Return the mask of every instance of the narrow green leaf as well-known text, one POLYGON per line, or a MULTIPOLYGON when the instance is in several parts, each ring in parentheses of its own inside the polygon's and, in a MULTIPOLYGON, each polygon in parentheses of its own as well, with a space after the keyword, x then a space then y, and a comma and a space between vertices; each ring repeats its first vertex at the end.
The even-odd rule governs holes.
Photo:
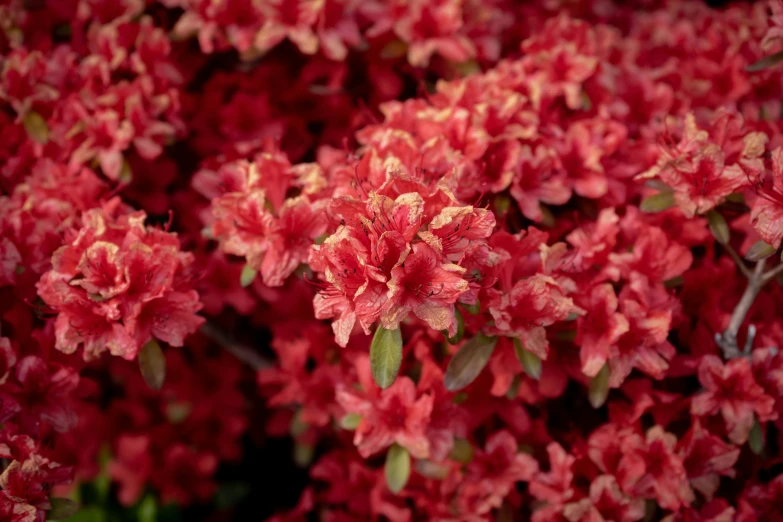
POLYGON ((535 354, 525 349, 521 340, 515 337, 513 341, 515 353, 526 374, 537 381, 540 378, 542 367, 541 359, 535 354))
POLYGON ((237 505, 251 492, 251 488, 249 484, 245 482, 226 482, 221 484, 215 495, 215 504, 220 509, 228 509, 237 505))
POLYGON ((258 272, 247 264, 243 267, 240 278, 240 283, 243 288, 250 286, 256 277, 258 272))
POLYGON ((505 396, 510 400, 513 400, 517 398, 519 392, 519 388, 521 384, 521 379, 519 375, 515 375, 510 385, 509 386, 505 396))
POLYGON ((296 465, 302 468, 308 467, 312 461, 314 455, 315 449, 312 445, 296 444, 294 448, 294 461, 296 465))
MULTIPOLYGON (((82 509, 79 509, 77 513, 68 518, 68 522, 105 522, 107 519, 106 513, 101 507, 92 505, 94 506, 87 506, 82 509)), ((49 518, 50 521, 55 519, 49 518)))
POLYGON ((751 246, 745 256, 746 259, 753 262, 759 261, 768 257, 775 253, 776 249, 771 245, 767 243, 762 240, 759 240, 751 246))
POLYGON ((729 243, 730 239, 730 232, 729 227, 724 217, 719 212, 712 210, 707 215, 709 228, 713 236, 720 244, 725 245, 729 243))
POLYGON ((50 501, 52 507, 47 514, 47 520, 65 520, 74 515, 79 510, 79 505, 73 500, 66 498, 51 498, 50 501))
POLYGON ((360 414, 355 413, 351 413, 344 416, 340 421, 340 427, 346 430, 350 430, 351 431, 356 429, 361 421, 362 418, 360 414))
POLYGON ((166 412, 169 422, 173 424, 179 424, 188 418, 193 408, 192 404, 185 402, 172 402, 166 405, 166 412))
POLYGON ((640 204, 640 209, 646 213, 655 213, 664 211, 675 206, 674 196, 673 192, 662 192, 643 199, 640 204))
POLYGON ((424 459, 420 459, 415 462, 415 469, 419 474, 431 479, 438 480, 443 480, 448 476, 451 470, 447 465, 436 463, 432 461, 424 459))
POLYGON ((382 48, 380 54, 381 58, 388 59, 398 58, 406 55, 408 48, 408 44, 401 40, 397 39, 390 42, 382 48))
POLYGON ((481 310, 480 302, 477 300, 474 304, 470 305, 462 304, 463 307, 469 314, 474 315, 478 314, 481 310))
POLYGON ((474 449, 471 443, 467 439, 459 438, 455 438, 453 447, 449 455, 450 459, 463 464, 468 464, 474 459, 474 449))
POLYGON ((155 497, 149 493, 139 504, 138 507, 137 516, 138 522, 156 522, 157 516, 157 505, 155 497))
POLYGON ((131 166, 127 160, 123 160, 123 162, 120 173, 118 179, 119 182, 124 185, 130 184, 133 180, 133 175, 131 166))
POLYGON ((545 227, 550 228, 554 227, 556 225, 556 221, 552 210, 548 207, 542 204, 540 204, 541 217, 540 224, 545 227))
POLYGON ((755 455, 759 455, 764 451, 765 441, 764 431, 758 419, 754 415, 754 422, 750 432, 748 441, 750 449, 755 455))
POLYGON ((508 502, 504 502, 502 506, 498 510, 497 514, 495 518, 495 522, 514 522, 514 510, 508 502))
POLYGON ((166 366, 165 356, 157 340, 153 339, 144 345, 138 355, 138 360, 141 373, 145 381, 152 389, 157 390, 161 389, 165 380, 166 366))
POLYGON ((667 288, 676 288, 682 286, 684 283, 684 277, 680 276, 676 276, 663 282, 664 286, 667 288))
POLYGON ((783 50, 773 54, 765 57, 750 65, 745 68, 746 72, 757 72, 773 66, 783 61, 783 50))
POLYGON ((49 134, 49 129, 46 120, 38 113, 34 111, 30 111, 23 117, 23 125, 29 137, 40 144, 45 144, 48 142, 49 134))
POLYGON ((444 336, 446 336, 448 342, 453 345, 458 344, 462 339, 464 335, 464 320, 462 315, 458 307, 455 307, 455 315, 457 322, 457 330, 454 337, 449 337, 447 329, 443 331, 444 336))
POLYGON ((385 465, 384 472, 387 485, 390 491, 397 494, 404 488, 409 478, 411 469, 411 461, 410 456, 407 450, 398 444, 394 444, 388 449, 385 465))
POLYGON ((588 392, 588 398, 591 405, 596 409, 601 407, 605 402, 608 396, 609 390, 609 381, 610 371, 607 363, 605 364, 598 373, 594 376, 590 382, 588 392))
POLYGON ((302 434, 306 432, 310 425, 301 420, 301 410, 298 410, 293 416, 291 420, 290 427, 290 433, 292 437, 297 437, 302 434))
POLYGON ((447 390, 454 391, 464 388, 476 379, 488 362, 493 352, 497 342, 497 338, 488 336, 478 333, 477 335, 466 342, 454 356, 449 363, 445 375, 444 384, 447 390))
POLYGON ((464 77, 475 74, 480 73, 481 69, 478 63, 475 59, 471 59, 461 63, 455 64, 455 68, 462 77, 464 77))
POLYGON ((396 378, 399 371, 402 360, 402 340, 399 328, 394 330, 388 330, 379 326, 375 333, 370 349, 370 359, 372 376, 377 384, 383 389, 385 389, 392 385, 396 378))
POLYGON ((504 194, 495 195, 494 204, 495 209, 498 214, 502 215, 509 211, 511 207, 511 198, 504 194))

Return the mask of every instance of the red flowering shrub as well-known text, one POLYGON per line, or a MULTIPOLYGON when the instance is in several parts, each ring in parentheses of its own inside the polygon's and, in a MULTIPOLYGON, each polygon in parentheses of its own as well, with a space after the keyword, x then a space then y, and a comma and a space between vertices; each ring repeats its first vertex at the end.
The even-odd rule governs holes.
POLYGON ((173 508, 188 520, 385 520, 587 522, 777 520, 783 517, 783 322, 778 311, 783 305, 783 139, 781 124, 783 2, 715 6, 686 0, 539 2, 486 1, 210 0, 9 0, 0 5, 0 323, 0 521, 72 520, 164 520, 173 508))

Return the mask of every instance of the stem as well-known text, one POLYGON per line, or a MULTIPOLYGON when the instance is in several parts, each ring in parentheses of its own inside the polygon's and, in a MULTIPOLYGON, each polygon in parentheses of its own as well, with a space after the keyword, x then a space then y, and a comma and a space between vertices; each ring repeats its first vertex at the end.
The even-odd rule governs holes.
POLYGON ((224 332, 217 327, 214 323, 206 322, 199 330, 217 344, 231 353, 238 359, 249 366, 256 371, 273 367, 272 362, 265 358, 255 350, 249 346, 235 342, 224 332))
MULTIPOLYGON (((722 334, 715 334, 716 343, 722 348, 726 360, 749 354, 755 334, 755 328, 749 329, 748 341, 745 346, 745 350, 741 351, 737 343, 737 336, 740 328, 744 322, 750 309, 763 286, 783 270, 783 263, 766 273, 763 272, 766 265, 766 259, 762 259, 757 263, 753 272, 749 271, 748 284, 740 300, 733 311, 729 324, 722 334)), ((737 262, 741 268, 745 264, 737 262)))
POLYGON ((771 270, 764 274, 761 281, 763 285, 775 278, 783 272, 783 262, 771 270))
POLYGON ((743 274, 749 279, 753 278, 753 273, 747 266, 744 261, 733 248, 730 244, 726 244, 724 247, 728 254, 733 259, 735 263, 743 274))

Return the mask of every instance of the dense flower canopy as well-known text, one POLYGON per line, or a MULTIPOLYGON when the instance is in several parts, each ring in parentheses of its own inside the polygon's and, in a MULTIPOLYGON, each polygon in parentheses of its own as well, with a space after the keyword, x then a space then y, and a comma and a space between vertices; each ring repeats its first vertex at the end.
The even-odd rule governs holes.
POLYGON ((619 1, 403 0, 4 0, 0 5, 0 518, 12 522, 72 520, 162 520, 170 507, 187 520, 357 521, 712 522, 783 519, 783 257, 783 2, 619 1))

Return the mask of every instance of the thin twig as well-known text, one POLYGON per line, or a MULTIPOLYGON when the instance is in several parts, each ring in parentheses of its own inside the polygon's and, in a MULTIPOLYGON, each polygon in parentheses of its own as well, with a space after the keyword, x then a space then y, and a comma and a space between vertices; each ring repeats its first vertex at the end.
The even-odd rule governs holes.
POLYGON ((738 254, 733 248, 730 244, 725 244, 724 247, 729 255, 733 260, 743 274, 749 279, 753 278, 753 273, 748 267, 745 262, 738 254))
POLYGON ((748 278, 748 285, 733 312, 729 324, 722 334, 716 332, 715 339, 722 350, 726 359, 736 358, 750 353, 755 335, 755 327, 749 329, 747 342, 743 351, 740 350, 737 341, 739 330, 746 318, 748 313, 760 291, 767 282, 773 278, 773 274, 783 270, 779 266, 765 273, 766 259, 762 259, 756 264, 755 268, 748 278))
POLYGON ((202 333, 211 339, 217 344, 231 353, 238 359, 246 364, 256 371, 273 367, 273 363, 260 354, 251 347, 237 342, 230 338, 228 334, 219 329, 214 323, 207 322, 199 329, 202 333))
POLYGON ((783 262, 782 262, 774 268, 769 271, 765 273, 761 280, 762 285, 763 285, 775 278, 783 272, 783 262))

